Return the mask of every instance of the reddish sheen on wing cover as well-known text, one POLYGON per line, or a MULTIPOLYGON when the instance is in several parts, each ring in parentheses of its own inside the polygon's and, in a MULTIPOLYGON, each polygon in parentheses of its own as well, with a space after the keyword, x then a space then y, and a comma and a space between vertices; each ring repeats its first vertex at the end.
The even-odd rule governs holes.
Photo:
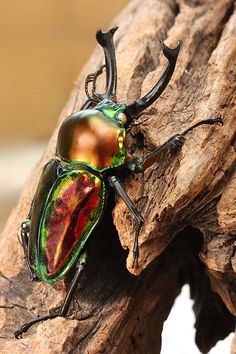
POLYGON ((46 214, 47 216, 44 224, 45 258, 47 269, 47 276, 53 276, 62 268, 75 248, 77 243, 84 234, 88 232, 93 223, 101 198, 100 194, 101 190, 101 183, 100 179, 85 171, 77 171, 64 178, 53 192, 46 214))

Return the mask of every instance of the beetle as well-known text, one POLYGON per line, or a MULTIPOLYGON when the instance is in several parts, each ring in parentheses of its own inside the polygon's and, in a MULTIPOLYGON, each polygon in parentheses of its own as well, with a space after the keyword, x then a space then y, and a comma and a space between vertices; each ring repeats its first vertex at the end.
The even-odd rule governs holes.
POLYGON ((65 276, 72 267, 76 265, 76 270, 63 303, 59 310, 45 316, 39 317, 28 322, 13 334, 18 338, 34 324, 59 316, 66 317, 74 293, 87 259, 86 243, 102 216, 105 204, 108 186, 112 187, 123 200, 133 215, 136 221, 133 249, 133 266, 137 267, 139 254, 138 239, 144 219, 125 191, 116 175, 119 169, 127 169, 134 173, 141 173, 161 158, 174 153, 183 145, 186 134, 197 126, 204 124, 222 124, 221 118, 206 119, 195 124, 180 134, 175 134, 163 144, 147 155, 142 157, 132 157, 127 153, 125 145, 125 133, 132 120, 136 118, 158 98, 167 86, 173 74, 180 48, 180 43, 174 48, 169 48, 161 41, 162 52, 168 61, 168 65, 159 81, 145 96, 128 105, 116 102, 116 89, 117 81, 116 62, 113 36, 118 27, 114 27, 107 32, 97 31, 96 36, 97 41, 104 49, 105 63, 94 73, 87 76, 85 83, 85 88, 87 99, 79 111, 75 112, 65 119, 59 130, 56 148, 57 158, 49 161, 44 167, 27 219, 21 225, 21 238, 23 247, 32 281, 42 281, 46 283, 52 283, 65 276), (98 76, 106 70, 106 87, 104 93, 96 93, 96 83, 98 76), (89 84, 93 86, 90 94, 89 90, 89 84))

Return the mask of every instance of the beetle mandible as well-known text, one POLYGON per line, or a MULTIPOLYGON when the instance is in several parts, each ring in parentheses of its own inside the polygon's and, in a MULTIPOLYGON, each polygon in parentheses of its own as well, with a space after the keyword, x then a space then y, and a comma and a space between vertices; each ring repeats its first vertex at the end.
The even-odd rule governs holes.
POLYGON ((27 218, 21 225, 21 239, 32 281, 42 281, 46 283, 52 283, 65 276, 72 266, 76 265, 76 270, 63 303, 59 310, 46 316, 39 317, 28 322, 14 333, 17 339, 35 323, 60 316, 66 316, 75 290, 86 262, 87 255, 85 250, 86 242, 102 216, 107 192, 107 185, 111 186, 123 200, 137 221, 134 238, 133 251, 133 265, 137 267, 139 258, 138 238, 144 219, 121 185, 116 175, 118 168, 128 169, 135 173, 143 172, 167 153, 175 153, 183 144, 185 135, 197 126, 204 124, 222 124, 221 118, 206 119, 195 124, 180 134, 175 134, 163 144, 150 153, 143 157, 132 157, 128 155, 125 145, 125 128, 158 98, 164 90, 169 82, 174 71, 180 47, 179 43, 176 48, 171 49, 161 42, 161 47, 164 55, 168 60, 168 65, 161 78, 151 90, 143 97, 129 105, 116 102, 116 91, 117 77, 115 51, 113 41, 113 36, 118 27, 116 27, 104 33, 99 30, 96 35, 97 42, 103 47, 105 58, 105 65, 101 66, 96 72, 87 76, 85 83, 85 90, 88 98, 79 111, 71 115, 62 123, 58 135, 56 151, 58 158, 51 160, 45 165, 27 218), (96 81, 98 76, 102 74, 106 70, 106 88, 104 93, 96 93, 96 81), (88 89, 89 84, 93 84, 91 95, 88 89))

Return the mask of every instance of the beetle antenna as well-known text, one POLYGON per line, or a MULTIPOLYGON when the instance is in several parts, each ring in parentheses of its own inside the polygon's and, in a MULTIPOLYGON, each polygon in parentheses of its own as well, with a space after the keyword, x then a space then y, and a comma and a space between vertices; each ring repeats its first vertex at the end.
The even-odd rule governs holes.
MULTIPOLYGON (((85 82, 85 92, 87 96, 88 99, 86 100, 80 109, 81 110, 88 109, 100 102, 100 98, 96 97, 95 89, 96 91, 96 83, 97 77, 103 73, 103 69, 105 68, 105 65, 101 65, 96 72, 87 75, 85 82), (92 83, 92 94, 90 94, 89 89, 89 84, 92 83)), ((79 92, 78 90, 77 92, 71 114, 73 114, 75 110, 75 108, 77 104, 79 92)))
POLYGON ((90 101, 96 104, 100 102, 100 100, 95 91, 96 91, 96 83, 97 77, 103 73, 103 69, 107 66, 103 65, 94 73, 90 74, 86 77, 85 84, 85 92, 87 96, 90 101), (89 91, 89 86, 90 82, 92 85, 92 90, 91 95, 89 91))
POLYGON ((125 112, 129 121, 136 117, 143 111, 147 108, 155 101, 156 101, 165 89, 169 82, 173 74, 175 67, 180 48, 180 43, 174 48, 170 48, 165 45, 164 42, 160 41, 161 48, 165 57, 169 60, 168 66, 160 79, 152 89, 143 97, 138 100, 127 106, 125 112))

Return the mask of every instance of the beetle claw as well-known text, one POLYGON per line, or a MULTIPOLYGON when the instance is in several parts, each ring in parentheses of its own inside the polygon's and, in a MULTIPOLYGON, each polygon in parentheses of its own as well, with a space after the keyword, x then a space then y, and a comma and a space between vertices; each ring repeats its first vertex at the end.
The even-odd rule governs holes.
POLYGON ((212 119, 213 123, 213 124, 217 124, 218 125, 223 126, 223 120, 219 117, 212 119))

